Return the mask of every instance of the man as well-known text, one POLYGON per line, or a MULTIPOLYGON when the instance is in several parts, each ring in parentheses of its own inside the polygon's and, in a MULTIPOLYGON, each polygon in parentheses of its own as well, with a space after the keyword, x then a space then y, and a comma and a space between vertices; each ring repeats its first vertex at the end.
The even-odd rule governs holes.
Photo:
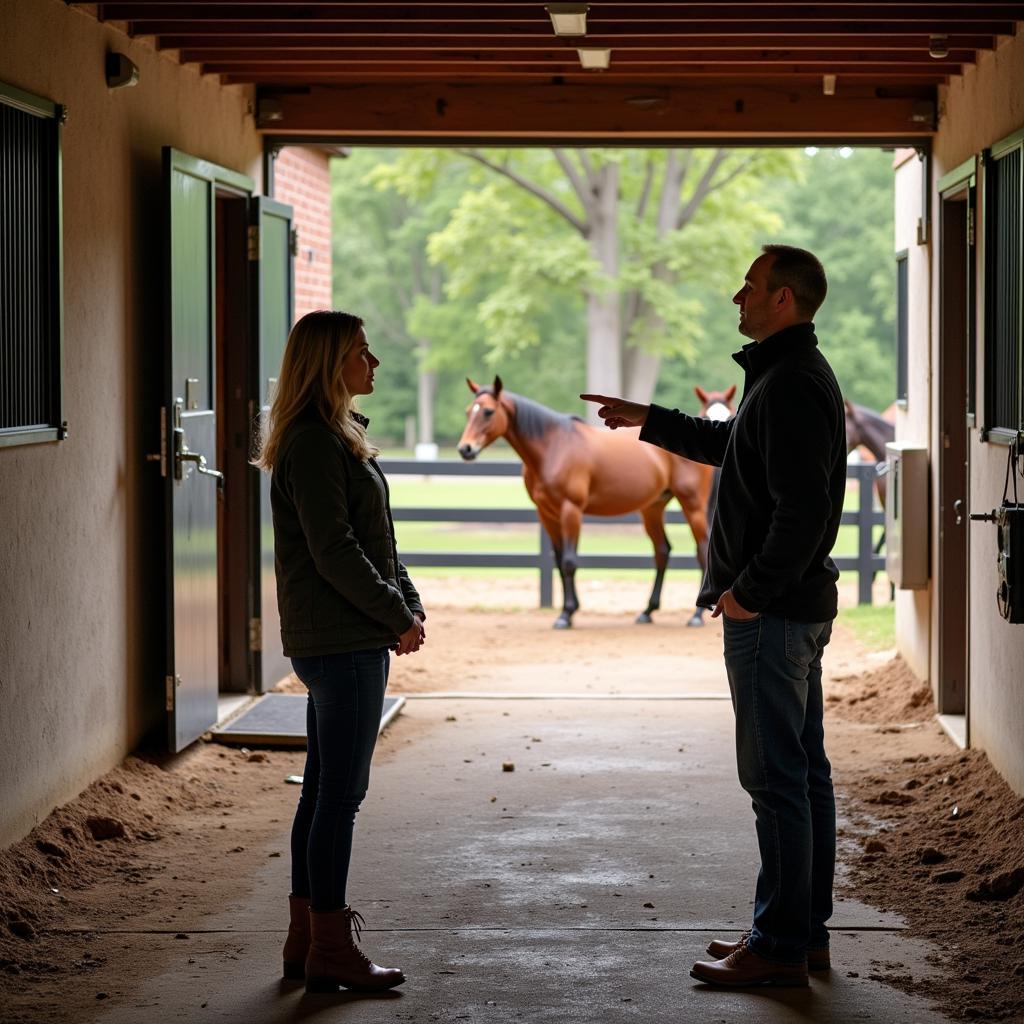
POLYGON ((811 253, 788 246, 766 244, 732 301, 739 306, 739 331, 752 340, 732 357, 745 369, 744 397, 733 420, 718 422, 595 394, 580 397, 602 404, 598 415, 612 428, 641 425, 640 438, 691 459, 722 466, 717 509, 710 539, 708 565, 697 603, 723 618, 724 656, 736 719, 737 764, 740 782, 752 799, 761 864, 757 880, 752 929, 734 942, 715 940, 707 949, 714 960, 694 963, 690 976, 713 985, 808 985, 808 968, 827 970, 835 852, 835 805, 829 764, 824 750, 821 660, 837 610, 837 570, 830 554, 838 533, 846 484, 844 404, 835 376, 818 348, 812 319, 828 290, 822 265, 811 253))

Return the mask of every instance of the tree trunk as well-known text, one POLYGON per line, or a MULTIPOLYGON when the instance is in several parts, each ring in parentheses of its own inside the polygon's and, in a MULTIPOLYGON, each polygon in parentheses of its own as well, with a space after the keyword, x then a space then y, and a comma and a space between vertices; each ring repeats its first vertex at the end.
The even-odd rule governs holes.
MULTIPOLYGON (((434 402, 437 385, 437 376, 436 372, 421 369, 418 375, 417 397, 418 401, 418 444, 434 444, 434 402)), ((429 342, 421 342, 421 350, 425 355, 429 348, 429 342)))
MULTIPOLYGON (((636 344, 623 349, 623 396, 628 400, 649 405, 655 392, 660 364, 660 355, 636 344)), ((666 156, 664 176, 660 193, 656 224, 657 238, 662 239, 675 229, 681 206, 681 190, 693 157, 689 154, 682 160, 677 150, 669 150, 666 156)), ((665 330, 664 321, 649 304, 642 301, 636 315, 642 329, 658 334, 665 330)), ((651 273, 657 280, 673 282, 674 276, 661 261, 652 268, 651 273)))
MULTIPOLYGON (((434 409, 437 386, 437 372, 425 368, 429 361, 431 343, 428 338, 421 338, 417 346, 418 354, 417 404, 418 420, 418 444, 434 444, 434 409)), ((436 305, 440 302, 443 294, 443 281, 441 268, 436 267, 431 275, 430 286, 431 301, 436 305)))
MULTIPOLYGON (((619 294, 613 285, 619 275, 618 254, 618 201, 619 179, 617 163, 610 163, 593 172, 593 201, 588 238, 590 251, 608 280, 608 288, 588 290, 586 294, 587 314, 587 372, 586 387, 589 392, 618 396, 622 393, 621 322, 619 294)), ((587 415, 590 422, 599 423, 596 404, 588 403, 587 415)))

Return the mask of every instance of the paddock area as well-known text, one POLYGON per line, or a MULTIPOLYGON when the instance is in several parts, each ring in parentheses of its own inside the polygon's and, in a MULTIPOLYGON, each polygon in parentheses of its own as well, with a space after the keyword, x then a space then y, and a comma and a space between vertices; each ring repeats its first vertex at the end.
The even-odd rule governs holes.
MULTIPOLYGON (((278 978, 288 884, 288 828, 298 790, 284 778, 303 769, 300 752, 229 748, 205 742, 170 760, 132 758, 38 828, 1 861, 5 902, 21 903, 31 948, 0 939, 7 970, 0 978, 10 1023, 161 1020, 562 1021, 778 1020, 926 1022, 950 1019, 968 996, 976 1007, 1010 1006, 1016 979, 1009 965, 988 1002, 970 993, 980 987, 937 969, 955 952, 959 963, 972 964, 961 927, 967 913, 989 913, 963 896, 979 864, 967 865, 957 904, 926 928, 914 914, 885 909, 884 891, 940 889, 951 899, 958 886, 915 881, 907 864, 922 838, 906 815, 914 806, 877 802, 878 794, 919 788, 922 800, 962 755, 939 729, 915 679, 840 619, 828 657, 827 728, 840 798, 841 864, 833 929, 834 969, 803 991, 712 992, 689 979, 687 971, 712 936, 737 933, 749 923, 756 859, 752 813, 734 775, 731 707, 721 662, 721 627, 686 628, 688 587, 671 588, 655 625, 633 625, 631 587, 642 593, 647 582, 583 586, 584 605, 571 632, 551 630, 551 612, 477 579, 422 578, 429 613, 427 645, 419 655, 394 660, 390 691, 408 697, 404 710, 382 736, 358 829, 351 900, 367 919, 364 947, 381 962, 401 964, 410 979, 399 991, 375 998, 312 996, 278 978), (17 887, 43 871, 54 890, 32 904, 17 887), (890 880, 863 873, 888 848, 890 880), (96 819, 108 819, 112 838, 93 839, 96 819)), ((930 874, 961 865, 954 855, 930 874)))

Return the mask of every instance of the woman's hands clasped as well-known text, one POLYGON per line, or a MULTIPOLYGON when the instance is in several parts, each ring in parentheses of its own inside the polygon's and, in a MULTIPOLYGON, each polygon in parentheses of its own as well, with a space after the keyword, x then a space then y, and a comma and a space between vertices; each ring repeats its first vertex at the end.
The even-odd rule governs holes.
POLYGON ((399 636, 398 643, 393 649, 397 655, 409 654, 418 651, 425 641, 425 630, 422 617, 415 613, 413 624, 403 633, 399 636))

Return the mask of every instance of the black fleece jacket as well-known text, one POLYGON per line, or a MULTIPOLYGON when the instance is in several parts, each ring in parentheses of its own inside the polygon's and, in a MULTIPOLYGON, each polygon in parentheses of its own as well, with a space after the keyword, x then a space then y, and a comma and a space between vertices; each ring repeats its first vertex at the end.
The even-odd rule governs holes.
POLYGON ((846 484, 845 416, 842 395, 830 366, 818 348, 813 323, 802 323, 785 329, 759 343, 751 342, 732 357, 745 369, 744 394, 735 418, 721 423, 653 405, 639 438, 695 461, 721 466, 717 506, 711 532, 707 569, 696 604, 712 608, 722 593, 730 587, 739 604, 750 611, 770 613, 804 622, 824 622, 836 617, 838 571, 830 555, 839 529, 846 484))

